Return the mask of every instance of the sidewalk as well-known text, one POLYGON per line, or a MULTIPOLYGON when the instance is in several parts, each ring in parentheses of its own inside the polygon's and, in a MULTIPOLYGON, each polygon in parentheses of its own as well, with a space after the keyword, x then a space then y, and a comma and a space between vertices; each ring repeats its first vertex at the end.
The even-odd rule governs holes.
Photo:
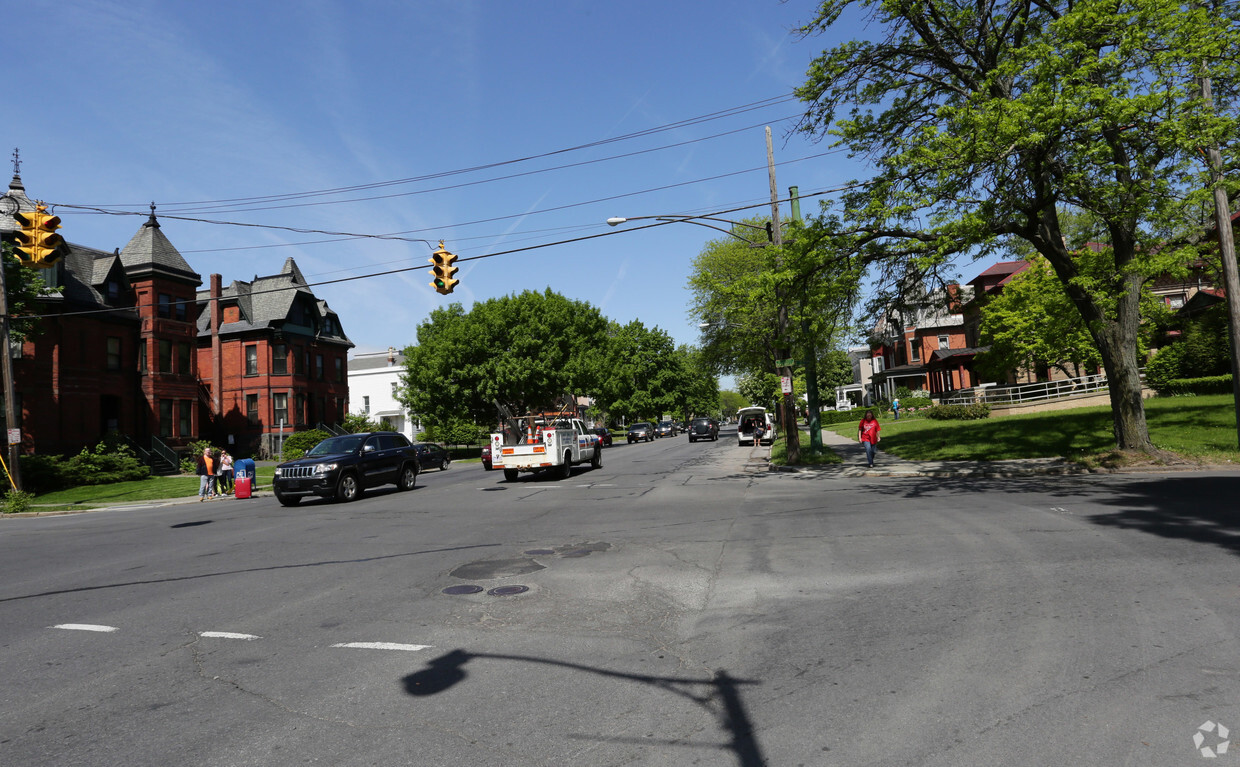
POLYGON ((877 449, 873 468, 867 468, 864 447, 858 442, 828 429, 822 429, 823 445, 843 459, 843 463, 808 467, 770 467, 770 471, 781 472, 810 473, 828 476, 853 477, 1009 477, 1043 475, 1083 474, 1090 473, 1088 469, 1061 458, 1024 459, 992 461, 916 461, 903 459, 886 453, 877 449))
MULTIPOLYGON (((178 496, 169 498, 122 502, 83 503, 81 509, 64 509, 65 504, 45 504, 31 503, 30 511, 12 514, 2 514, 0 518, 8 518, 67 515, 106 510, 129 510, 148 509, 189 504, 199 504, 203 506, 234 502, 244 503, 251 499, 238 499, 231 495, 220 495, 211 500, 201 501, 196 494, 189 496, 178 496), (39 506, 49 506, 57 510, 41 510, 39 506)), ((251 498, 263 497, 270 494, 270 489, 265 492, 253 491, 251 498)))

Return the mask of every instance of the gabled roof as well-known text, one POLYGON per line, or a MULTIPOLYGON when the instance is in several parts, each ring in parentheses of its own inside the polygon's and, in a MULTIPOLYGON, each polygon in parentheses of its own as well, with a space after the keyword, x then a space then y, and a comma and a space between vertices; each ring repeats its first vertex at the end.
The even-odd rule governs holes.
MULTIPOLYGON (((255 276, 251 282, 235 281, 221 291, 221 306, 238 306, 241 320, 220 325, 221 335, 271 328, 284 328, 292 316, 295 303, 300 303, 307 317, 319 320, 313 329, 318 339, 354 346, 344 333, 336 313, 329 308, 326 302, 315 297, 292 257, 285 261, 280 273, 264 277, 255 276), (323 318, 332 318, 332 332, 324 331, 323 318)), ((197 326, 199 336, 210 335, 211 319, 210 290, 198 290, 196 297, 201 308, 197 326)))
POLYGON ((136 277, 157 276, 168 277, 188 282, 196 286, 202 283, 201 277, 193 271, 181 255, 162 232, 153 210, 149 220, 143 224, 120 253, 121 261, 131 281, 136 277))

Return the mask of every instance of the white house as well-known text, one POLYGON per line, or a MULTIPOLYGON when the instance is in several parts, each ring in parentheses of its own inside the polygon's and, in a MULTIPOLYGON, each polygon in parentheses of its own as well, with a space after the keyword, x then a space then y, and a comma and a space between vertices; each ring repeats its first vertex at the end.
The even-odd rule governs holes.
POLYGON ((421 429, 420 421, 406 410, 396 397, 401 375, 404 371, 404 357, 392 346, 385 352, 358 354, 348 362, 349 402, 352 410, 380 423, 389 429, 403 434, 412 441, 421 429))

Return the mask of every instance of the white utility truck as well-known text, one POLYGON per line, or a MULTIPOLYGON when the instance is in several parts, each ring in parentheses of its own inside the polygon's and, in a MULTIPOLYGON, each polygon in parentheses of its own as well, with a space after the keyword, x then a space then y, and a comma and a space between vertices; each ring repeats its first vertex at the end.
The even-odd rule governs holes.
POLYGON ((569 478, 572 466, 589 462, 592 468, 602 468, 602 447, 599 436, 586 429, 580 419, 549 415, 504 418, 504 431, 491 434, 491 451, 493 468, 502 469, 506 480, 515 481, 521 472, 554 471, 559 478, 569 478))

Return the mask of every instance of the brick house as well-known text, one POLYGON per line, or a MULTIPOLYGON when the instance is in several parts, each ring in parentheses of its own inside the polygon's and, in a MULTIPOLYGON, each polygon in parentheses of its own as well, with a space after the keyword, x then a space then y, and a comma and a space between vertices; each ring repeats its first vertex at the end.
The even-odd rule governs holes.
POLYGON ((308 426, 340 424, 348 411, 347 352, 353 345, 344 333, 337 315, 309 289, 293 258, 288 258, 278 275, 254 278, 251 282, 235 281, 223 289, 219 275, 212 275, 208 291, 198 291, 197 362, 204 385, 204 399, 217 420, 224 441, 264 455, 275 454, 280 436, 308 426))
POLYGON ((972 368, 972 360, 981 350, 972 345, 966 331, 967 323, 965 309, 975 288, 949 284, 942 290, 929 294, 915 307, 889 312, 877 322, 870 334, 874 397, 890 401, 898 387, 906 387, 921 396, 932 396, 978 385, 979 381, 972 368))
MULTIPOLYGON (((209 322, 204 331, 202 312, 212 306, 211 295, 197 290, 203 281, 165 236, 153 212, 123 248, 109 252, 67 242, 59 262, 42 270, 45 283, 60 288, 36 304, 41 330, 13 352, 14 390, 24 453, 74 453, 112 434, 124 435, 143 451, 158 445, 176 451, 195 439, 207 438, 219 445, 232 444, 240 455, 257 450, 271 429, 275 391, 314 396, 311 414, 329 424, 342 420, 347 394, 344 354, 350 345, 334 313, 314 297, 290 258, 279 276, 234 285, 260 285, 237 303, 258 320, 239 319, 224 327, 227 349, 236 342, 236 359, 212 354, 217 342, 209 322), (300 372, 282 377, 247 373, 245 345, 274 344, 286 333, 312 362, 322 357, 325 373, 321 378, 300 372), (213 398, 213 392, 240 392, 238 402, 247 403, 247 395, 258 394, 267 410, 260 409, 258 423, 229 421, 229 414, 213 398), (273 319, 280 305, 288 306, 286 317, 308 323, 310 335, 273 319)), ((15 174, 5 195, 5 211, 34 211, 19 175, 15 174)), ((10 240, 18 227, 11 215, 0 215, 0 236, 10 240)), ((228 307, 228 297, 221 292, 218 301, 228 307)))

